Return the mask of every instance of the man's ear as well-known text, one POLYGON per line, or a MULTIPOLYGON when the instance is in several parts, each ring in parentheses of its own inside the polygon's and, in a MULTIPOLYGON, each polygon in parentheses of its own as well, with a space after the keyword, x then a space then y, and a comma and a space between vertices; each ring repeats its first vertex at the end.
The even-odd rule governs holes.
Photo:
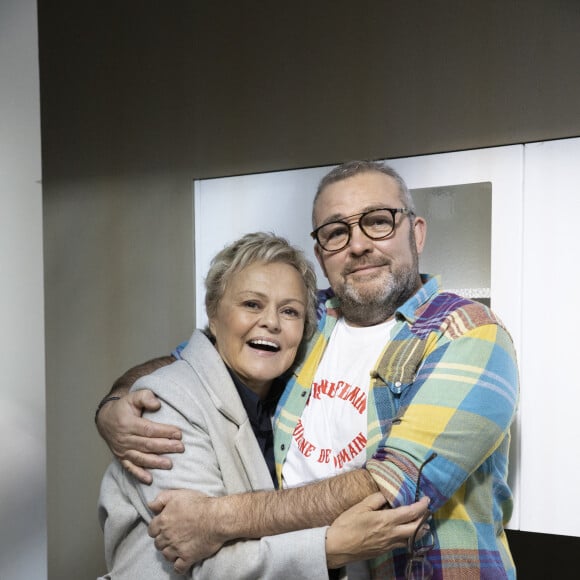
POLYGON ((317 260, 326 278, 328 279, 328 277, 325 266, 323 256, 323 251, 317 242, 314 247, 314 252, 317 260))
POLYGON ((427 224, 424 218, 417 216, 419 217, 415 217, 413 225, 416 245, 417 250, 418 254, 421 254, 424 248, 426 240, 427 228, 427 224))

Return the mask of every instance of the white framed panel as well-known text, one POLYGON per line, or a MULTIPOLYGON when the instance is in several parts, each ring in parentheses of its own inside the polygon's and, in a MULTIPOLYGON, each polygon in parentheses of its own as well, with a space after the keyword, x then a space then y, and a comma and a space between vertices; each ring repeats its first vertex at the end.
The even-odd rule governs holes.
POLYGON ((580 379, 577 374, 576 358, 578 351, 575 335, 580 325, 580 310, 577 303, 577 284, 579 278, 574 260, 580 249, 577 227, 580 210, 580 138, 530 144, 525 146, 524 235, 523 270, 522 381, 525 386, 521 404, 521 502, 527 509, 522 510, 520 526, 522 530, 565 535, 580 536, 580 508, 573 497, 580 487, 580 462, 578 448, 580 440, 580 379))
POLYGON ((522 230, 523 168, 523 145, 510 146, 397 159, 389 160, 389 164, 402 175, 410 189, 484 182, 491 182, 492 186, 491 292, 493 309, 502 319, 510 330, 517 347, 520 343, 521 313, 521 274, 522 230))
MULTIPOLYGON (((312 240, 309 236, 311 229, 311 204, 319 181, 334 166, 194 181, 196 304, 196 320, 198 327, 206 324, 203 281, 212 257, 229 242, 250 231, 275 231, 303 249, 315 263, 312 240)), ((491 290, 492 308, 504 321, 512 334, 518 354, 520 350, 521 303, 522 205, 523 169, 523 145, 386 160, 404 177, 410 189, 431 188, 490 182, 492 191, 491 260, 491 290)), ((509 526, 516 529, 519 525, 519 472, 517 467, 519 454, 519 419, 513 427, 510 481, 515 494, 515 510, 509 526)), ((320 288, 328 285, 316 263, 320 288)))
POLYGON ((285 237, 303 250, 315 266, 319 281, 325 278, 316 261, 310 236, 312 202, 318 182, 329 171, 329 167, 314 168, 201 180, 194 181, 194 216, 196 325, 203 328, 207 321, 204 303, 205 292, 203 283, 213 256, 225 246, 246 233, 257 231, 269 231, 285 237))
MULTIPOLYGON (((410 189, 450 186, 473 183, 490 182, 492 187, 491 285, 491 306, 505 323, 512 336, 521 366, 521 336, 522 314, 521 302, 522 286, 522 269, 521 262, 523 238, 523 225, 524 149, 523 145, 510 146, 388 160, 389 164, 402 175, 410 189)), ((509 480, 514 494, 514 510, 508 528, 519 529, 522 505, 520 492, 521 472, 520 460, 521 404, 516 419, 512 427, 509 480)), ((429 244, 429 228, 426 235, 429 244)), ((522 382, 521 391, 525 390, 522 382)))

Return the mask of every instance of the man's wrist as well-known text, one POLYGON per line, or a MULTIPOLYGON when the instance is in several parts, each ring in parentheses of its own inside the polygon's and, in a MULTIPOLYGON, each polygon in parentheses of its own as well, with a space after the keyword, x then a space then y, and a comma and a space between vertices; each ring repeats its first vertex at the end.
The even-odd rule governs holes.
POLYGON ((212 498, 209 501, 210 508, 209 512, 211 521, 215 522, 215 526, 214 530, 216 534, 223 543, 245 537, 251 537, 248 527, 243 525, 244 518, 240 518, 240 507, 239 503, 243 495, 234 495, 212 498))
POLYGON ((97 423, 98 417, 100 412, 103 407, 103 406, 112 401, 120 400, 122 398, 119 396, 112 396, 108 395, 102 399, 99 403, 95 412, 94 420, 96 425, 97 423))

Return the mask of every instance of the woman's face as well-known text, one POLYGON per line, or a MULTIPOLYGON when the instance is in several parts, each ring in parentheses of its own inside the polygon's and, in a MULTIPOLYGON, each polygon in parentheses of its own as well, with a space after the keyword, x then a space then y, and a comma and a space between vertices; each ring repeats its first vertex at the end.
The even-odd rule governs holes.
POLYGON ((272 380, 287 370, 294 360, 303 335, 307 300, 306 288, 301 275, 294 267, 284 263, 268 263, 259 262, 250 265, 232 276, 218 305, 216 315, 209 320, 209 327, 216 339, 216 347, 224 361, 250 389, 263 398, 267 395, 272 380))

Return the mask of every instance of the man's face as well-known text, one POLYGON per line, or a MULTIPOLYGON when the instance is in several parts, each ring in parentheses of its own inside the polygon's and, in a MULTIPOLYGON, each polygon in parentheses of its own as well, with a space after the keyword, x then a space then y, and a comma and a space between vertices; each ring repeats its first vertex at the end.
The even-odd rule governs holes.
MULTIPOLYGON (((367 326, 377 324, 391 318, 398 307, 414 294, 421 284, 418 267, 418 256, 422 251, 425 239, 426 225, 422 218, 403 215, 397 213, 395 230, 387 239, 375 241, 367 237, 357 225, 351 228, 351 240, 344 249, 334 252, 326 252, 317 243, 315 250, 317 258, 336 295, 340 299, 342 312, 347 322, 354 326, 367 326)), ((398 185, 394 179, 380 172, 368 171, 331 184, 321 191, 314 208, 316 227, 335 220, 339 220, 377 208, 401 208, 398 185)))

